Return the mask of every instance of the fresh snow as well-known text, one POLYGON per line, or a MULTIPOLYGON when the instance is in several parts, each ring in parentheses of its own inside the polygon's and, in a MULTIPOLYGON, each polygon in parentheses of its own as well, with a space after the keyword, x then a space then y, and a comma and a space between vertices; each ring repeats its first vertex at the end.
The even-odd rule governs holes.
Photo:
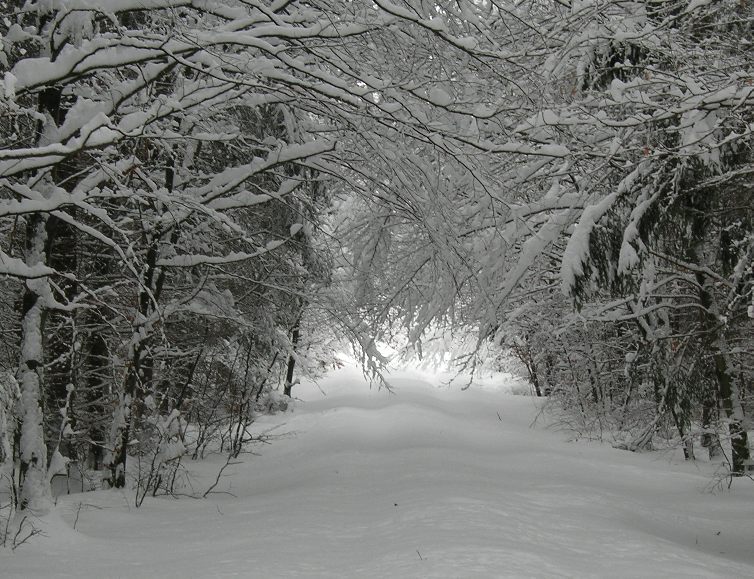
MULTIPOLYGON (((415 371, 392 377, 395 394, 367 387, 357 370, 345 367, 317 386, 298 384, 300 400, 290 412, 262 418, 255 427, 277 438, 269 445, 257 445, 224 475, 216 493, 203 500, 164 498, 148 499, 140 509, 133 508, 133 497, 113 490, 63 496, 50 516, 34 523, 47 533, 0 557, 3 578, 226 577, 381 577, 754 577, 754 487, 749 479, 736 480, 732 490, 716 483, 709 464, 687 464, 665 453, 633 454, 593 442, 575 441, 568 433, 546 426, 537 398, 511 395, 512 385, 490 383, 462 391, 460 385, 446 386, 415 371)), ((213 482, 221 457, 189 464, 194 492, 200 493, 213 482)))

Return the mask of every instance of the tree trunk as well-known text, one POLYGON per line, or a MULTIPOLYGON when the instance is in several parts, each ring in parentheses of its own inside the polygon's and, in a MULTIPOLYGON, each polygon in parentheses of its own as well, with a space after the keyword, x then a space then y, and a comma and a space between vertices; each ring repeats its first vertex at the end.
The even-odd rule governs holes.
MULTIPOLYGON (((19 413, 20 423, 19 448, 20 508, 44 511, 52 506, 51 490, 47 476, 47 450, 44 438, 42 399, 42 376, 44 345, 43 341, 46 312, 45 296, 51 292, 46 278, 27 279, 21 314, 21 347, 18 373, 20 390, 19 413)), ((25 262, 31 267, 45 263, 47 239, 46 218, 39 214, 33 214, 28 218, 25 262)))
POLYGON ((299 317, 296 321, 292 329, 291 338, 292 351, 288 359, 286 378, 284 386, 284 395, 289 396, 290 398, 292 389, 295 364, 295 354, 300 336, 300 321, 301 317, 299 314, 299 317))
POLYGON ((534 388, 537 397, 542 397, 542 389, 540 384, 539 375, 533 353, 532 352, 528 335, 525 339, 525 350, 522 349, 519 357, 523 359, 524 363, 529 375, 530 381, 534 388))
MULTIPOLYGON (((694 272, 700 309, 700 322, 713 363, 720 403, 728 423, 732 449, 731 464, 731 474, 735 476, 744 475, 746 467, 745 463, 750 457, 747 432, 745 426, 740 386, 734 377, 734 369, 729 358, 724 326, 721 321, 712 283, 712 278, 700 269, 694 272)), ((692 242, 688 250, 689 262, 705 266, 705 248, 709 238, 711 193, 703 197, 691 197, 688 201, 688 206, 692 214, 690 233, 692 242)), ((719 242, 726 251, 728 243, 721 238, 719 242)))
MULTIPOLYGON (((86 393, 87 404, 96 416, 105 416, 104 400, 106 389, 105 373, 108 367, 110 355, 107 343, 101 335, 96 334, 91 337, 92 343, 86 359, 88 370, 88 381, 86 393)), ((104 454, 103 450, 106 443, 106 435, 101 425, 88 425, 90 442, 87 467, 95 470, 101 470, 104 463, 104 454)))
POLYGON ((699 300, 702 307, 701 317, 704 330, 709 339, 714 365, 714 373, 717 380, 718 390, 722 408, 726 416, 730 434, 732 454, 731 459, 731 473, 736 476, 744 475, 746 467, 745 462, 751 457, 748 445, 748 436, 744 423, 744 414, 741 398, 740 386, 735 379, 727 353, 727 347, 714 308, 713 296, 708 286, 708 277, 700 272, 696 272, 696 279, 698 284, 699 300))
POLYGON ((718 432, 718 413, 717 394, 714 390, 708 389, 702 408, 702 423, 703 433, 701 439, 701 446, 707 448, 710 460, 715 460, 721 456, 721 445, 718 432))
POLYGON ((107 465, 109 472, 108 484, 113 488, 124 488, 126 481, 126 472, 127 452, 134 416, 135 407, 143 397, 151 381, 151 365, 147 360, 147 341, 152 331, 147 327, 152 310, 150 293, 147 288, 151 288, 156 258, 150 251, 145 275, 140 293, 138 313, 140 318, 134 329, 131 341, 129 363, 126 373, 125 383, 114 414, 111 436, 111 445, 107 465))
POLYGON ((732 375, 729 361, 726 353, 726 349, 722 343, 723 338, 719 336, 719 341, 714 345, 715 351, 714 357, 715 365, 715 372, 717 377, 722 405, 727 417, 732 449, 731 464, 731 473, 736 476, 744 475, 746 471, 746 463, 750 458, 750 453, 748 445, 748 434, 746 429, 739 385, 732 375))
MULTIPOLYGON (((132 427, 145 392, 151 391, 154 371, 149 346, 153 331, 151 318, 156 309, 165 281, 165 269, 157 265, 160 254, 160 247, 167 239, 173 244, 177 241, 178 230, 174 227, 169 230, 169 234, 158 229, 144 232, 147 239, 146 248, 146 261, 140 285, 137 314, 134 325, 130 348, 130 363, 127 370, 124 388, 114 414, 111 432, 111 448, 108 463, 110 473, 108 481, 111 488, 123 488, 125 484, 127 456, 132 427)), ((167 191, 172 191, 174 178, 173 159, 171 158, 166 169, 165 180, 167 191)), ((153 205, 155 215, 161 215, 161 206, 153 205)))
MULTIPOLYGON (((75 330, 77 324, 74 312, 66 311, 50 311, 46 319, 47 337, 45 344, 45 358, 48 362, 45 368, 45 384, 42 401, 46 419, 45 434, 47 441, 57 440, 62 429, 60 409, 64 407, 69 397, 69 384, 74 386, 73 396, 77 394, 81 381, 77 373, 77 354, 73 347, 77 341, 75 330)), ((69 272, 78 274, 78 251, 79 235, 76 229, 57 217, 50 215, 46 225, 48 236, 47 264, 55 270, 69 272)), ((69 303, 74 299, 79 290, 78 283, 73 279, 56 279, 57 289, 69 303)), ((55 179, 67 178, 68 172, 56 167, 55 179)), ((65 437, 63 444, 63 454, 70 455, 73 450, 65 437)), ((71 421, 71 427, 76 431, 75 415, 72 411, 67 417, 71 421)), ((75 209, 67 209, 68 213, 75 218, 76 213, 75 209)), ((49 452, 55 449, 55 445, 50 444, 49 452)))
POLYGON ((134 416, 134 408, 142 398, 151 381, 151 365, 146 361, 147 353, 147 341, 151 335, 149 318, 153 312, 152 299, 158 299, 154 281, 160 274, 156 274, 157 250, 156 246, 159 241, 159 235, 151 241, 147 254, 147 260, 139 294, 137 315, 131 340, 129 360, 124 386, 115 411, 111 433, 111 448, 107 466, 109 470, 108 484, 113 488, 124 488, 126 481, 126 472, 127 452, 134 416))

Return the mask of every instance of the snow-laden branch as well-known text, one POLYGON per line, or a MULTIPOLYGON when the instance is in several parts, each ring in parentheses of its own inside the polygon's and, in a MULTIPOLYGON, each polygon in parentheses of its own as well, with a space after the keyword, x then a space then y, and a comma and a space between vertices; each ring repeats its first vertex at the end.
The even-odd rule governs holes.
POLYGON ((10 256, 0 249, 0 275, 4 275, 22 279, 36 279, 50 276, 56 273, 55 270, 43 264, 38 263, 33 265, 28 265, 21 259, 10 256))

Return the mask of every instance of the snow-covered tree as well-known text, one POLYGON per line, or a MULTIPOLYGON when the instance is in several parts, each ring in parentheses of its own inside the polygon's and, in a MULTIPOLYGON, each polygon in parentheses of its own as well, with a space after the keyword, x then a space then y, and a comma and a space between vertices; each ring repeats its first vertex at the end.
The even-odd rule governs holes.
POLYGON ((739 473, 748 455, 745 418, 751 371, 752 237, 751 230, 752 58, 746 48, 751 28, 750 8, 726 3, 458 2, 185 2, 38 2, 12 3, 1 26, 0 272, 7 276, 2 293, 18 297, 1 315, 12 322, 3 363, 14 368, 21 395, 15 410, 22 506, 45 508, 52 446, 89 455, 95 466, 104 461, 111 486, 124 486, 129 452, 174 460, 187 419, 202 429, 218 418, 244 421, 277 375, 292 386, 294 367, 305 360, 306 328, 325 315, 373 361, 381 359, 375 341, 403 327, 414 345, 426 330, 444 324, 478 331, 480 345, 489 340, 517 347, 542 390, 586 384, 593 406, 612 411, 655 396, 646 436, 651 438, 655 417, 671 415, 683 438, 701 408, 712 428, 717 397, 734 440, 732 470, 739 473), (571 314, 559 282, 582 311, 571 314))
MULTIPOLYGON (((527 27, 501 28, 499 8, 467 2, 450 5, 381 2, 367 5, 336 2, 239 4, 169 2, 98 4, 74 1, 61 5, 39 2, 15 3, 3 25, 3 147, 0 157, 4 242, 3 272, 25 285, 25 297, 18 311, 22 506, 45 504, 49 439, 59 430, 57 412, 70 399, 82 433, 116 399, 114 416, 96 429, 106 451, 110 485, 125 485, 127 455, 142 433, 147 441, 180 412, 196 369, 219 367, 191 362, 207 354, 196 332, 188 336, 186 329, 207 327, 202 320, 222 320, 233 343, 260 358, 257 382, 266 380, 264 369, 294 359, 297 330, 306 307, 329 311, 370 357, 375 357, 374 332, 364 323, 365 305, 354 300, 344 313, 333 300, 338 291, 318 299, 318 285, 328 277, 311 252, 317 216, 333 193, 383 200, 386 208, 418 207, 407 228, 420 223, 433 242, 435 263, 449 274, 456 265, 451 240, 436 234, 442 228, 452 237, 459 220, 451 205, 467 196, 466 217, 486 210, 478 198, 502 187, 494 155, 537 157, 543 173, 568 152, 547 140, 519 139, 506 115, 513 109, 535 110, 530 87, 516 85, 530 69, 528 52, 517 44, 527 27)), ((366 315, 378 324, 385 316, 379 312, 366 315)))

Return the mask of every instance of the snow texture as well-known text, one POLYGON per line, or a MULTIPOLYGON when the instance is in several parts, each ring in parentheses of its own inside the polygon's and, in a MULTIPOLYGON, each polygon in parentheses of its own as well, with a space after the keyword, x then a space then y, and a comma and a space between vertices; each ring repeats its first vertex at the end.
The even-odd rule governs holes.
MULTIPOLYGON (((57 509, 41 522, 47 533, 12 553, 0 554, 4 578, 203 577, 579 577, 666 577, 754 577, 754 553, 750 545, 754 505, 754 489, 749 481, 736 481, 732 491, 709 493, 710 469, 664 456, 628 453, 595 443, 567 441, 566 434, 544 428, 536 398, 510 395, 508 384, 488 384, 487 388, 432 387, 417 373, 393 376, 397 394, 369 389, 356 369, 344 369, 320 386, 298 385, 299 395, 306 399, 291 413, 263 418, 255 427, 281 437, 257 450, 261 456, 245 455, 216 489, 232 494, 214 494, 205 500, 148 499, 140 510, 128 506, 132 498, 114 490, 60 497, 57 509)), ((194 489, 206 488, 213 480, 222 457, 190 465, 194 489)))

